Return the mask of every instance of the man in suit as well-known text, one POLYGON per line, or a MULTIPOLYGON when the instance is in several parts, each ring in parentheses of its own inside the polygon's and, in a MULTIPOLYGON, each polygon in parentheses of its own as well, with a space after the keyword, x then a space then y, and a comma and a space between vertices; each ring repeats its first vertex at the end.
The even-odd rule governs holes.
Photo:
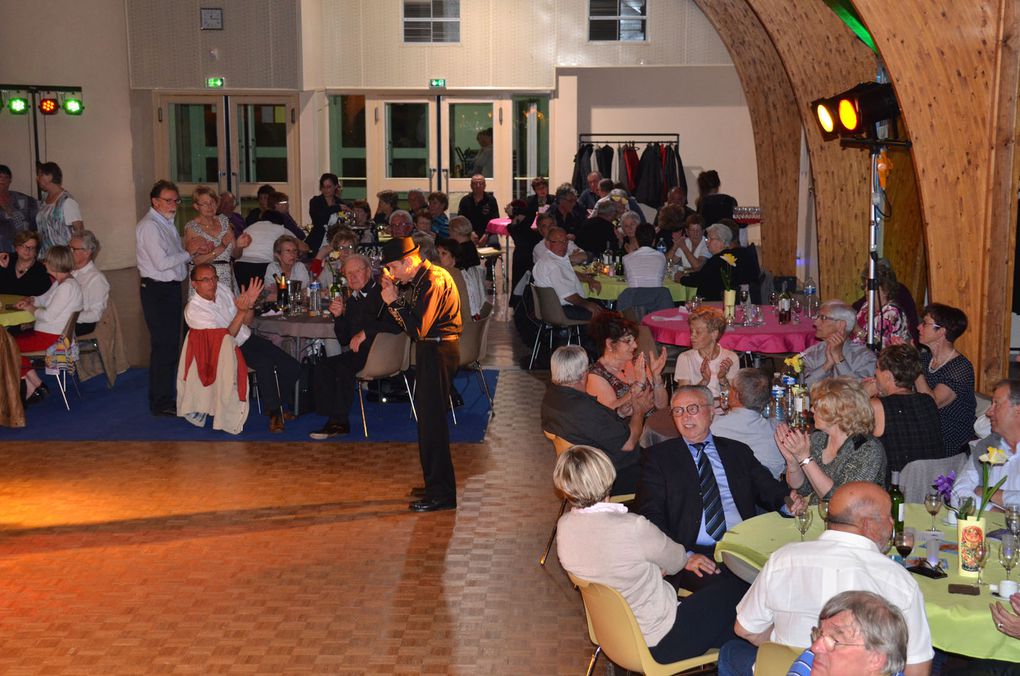
POLYGON ((355 376, 365 365, 375 336, 380 333, 400 333, 400 328, 387 312, 382 312, 383 304, 379 285, 372 278, 370 260, 361 254, 352 254, 344 261, 343 271, 351 290, 351 297, 345 300, 341 297, 333 300, 328 307, 334 318, 334 332, 341 345, 350 347, 341 354, 328 358, 314 370, 313 384, 316 413, 328 417, 323 428, 310 434, 311 438, 320 440, 349 433, 349 412, 354 400, 355 376))
MULTIPOLYGON (((710 429, 713 418, 714 398, 706 386, 680 386, 671 399, 671 412, 680 437, 647 448, 642 457, 641 477, 636 496, 638 511, 671 538, 692 552, 713 556, 716 543, 728 529, 756 515, 758 507, 773 511, 784 506, 787 490, 756 458, 748 446, 734 440, 713 436, 710 429)), ((677 586, 694 591, 712 581, 682 570, 672 581, 677 586)), ((790 490, 791 510, 795 512, 804 507, 804 500, 790 490)))

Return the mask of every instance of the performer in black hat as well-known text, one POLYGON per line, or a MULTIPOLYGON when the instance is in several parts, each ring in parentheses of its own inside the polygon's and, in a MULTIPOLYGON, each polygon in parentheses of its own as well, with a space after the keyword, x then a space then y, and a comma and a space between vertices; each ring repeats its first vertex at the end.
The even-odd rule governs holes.
POLYGON ((461 302, 453 280, 447 271, 422 258, 417 244, 409 237, 396 237, 383 246, 382 298, 388 311, 415 342, 416 370, 416 386, 414 401, 417 413, 420 458, 425 482, 424 496, 408 506, 414 512, 429 512, 456 508, 456 490, 454 470, 450 453, 447 417, 451 384, 459 364, 459 339, 461 332, 461 302), (398 296, 397 283, 407 286, 407 293, 398 296))

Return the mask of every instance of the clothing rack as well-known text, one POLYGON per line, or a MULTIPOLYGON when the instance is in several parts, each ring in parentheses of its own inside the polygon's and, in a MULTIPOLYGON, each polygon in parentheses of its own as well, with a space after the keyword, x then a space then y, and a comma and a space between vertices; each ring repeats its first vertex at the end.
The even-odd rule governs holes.
MULTIPOLYGON (((679 133, 636 133, 625 132, 589 133, 578 133, 578 143, 571 183, 577 192, 585 196, 586 176, 596 166, 606 178, 615 177, 618 182, 623 183, 636 201, 657 209, 664 203, 669 190, 677 186, 687 191, 686 179, 680 154, 679 133), (655 155, 662 156, 654 160, 649 154, 656 150, 655 155), (639 147, 645 145, 639 157, 639 147)), ((587 208, 592 208, 592 204, 583 204, 587 208)))
POLYGON ((679 133, 578 133, 578 146, 587 143, 610 142, 622 145, 636 145, 640 143, 672 143, 679 144, 679 133))

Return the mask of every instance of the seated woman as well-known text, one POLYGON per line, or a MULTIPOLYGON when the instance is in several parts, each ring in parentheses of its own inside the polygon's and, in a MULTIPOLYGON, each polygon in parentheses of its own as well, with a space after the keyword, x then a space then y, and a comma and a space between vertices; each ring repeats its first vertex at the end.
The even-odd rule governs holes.
POLYGON ((668 398, 661 374, 666 362, 666 352, 665 348, 649 364, 643 351, 636 356, 638 325, 617 312, 607 311, 596 313, 589 325, 589 334, 597 349, 601 349, 601 355, 589 371, 586 383, 586 393, 596 397, 601 404, 615 411, 624 418, 632 414, 631 396, 652 387, 656 410, 668 406, 668 398))
MULTIPOLYGON (((919 322, 918 308, 910 291, 903 283, 898 283, 893 294, 889 297, 904 313, 912 341, 916 344, 918 340, 918 333, 917 326, 919 322)), ((889 260, 885 258, 879 258, 876 264, 876 278, 880 278, 886 272, 893 273, 892 266, 889 260)), ((851 305, 855 311, 859 311, 867 300, 867 295, 862 295, 851 305)), ((868 269, 866 265, 861 272, 861 288, 866 289, 868 273, 868 269)))
POLYGON ((433 220, 431 215, 427 209, 422 209, 414 213, 414 231, 434 235, 432 225, 433 220))
POLYGON ((446 212, 449 207, 449 199, 446 193, 437 191, 429 194, 427 210, 432 220, 431 229, 437 238, 445 238, 449 236, 449 218, 446 212))
POLYGON ((966 314, 959 309, 934 302, 925 307, 919 327, 919 340, 928 350, 921 353, 922 374, 917 379, 915 384, 918 392, 932 397, 939 411, 946 458, 968 449, 963 447, 974 437, 973 429, 976 415, 975 376, 972 363, 955 349, 954 342, 966 331, 968 322, 966 314))
POLYGON ((323 288, 328 290, 334 280, 334 272, 339 273, 342 269, 343 264, 350 255, 357 252, 358 236, 355 232, 345 227, 337 229, 327 244, 316 254, 316 258, 323 261, 318 278, 323 288))
POLYGON ((707 247, 712 255, 701 268, 694 271, 683 271, 677 274, 676 280, 686 286, 697 287, 697 295, 707 301, 722 301, 724 288, 721 273, 722 267, 730 264, 722 256, 731 255, 736 259, 736 265, 731 273, 731 278, 735 281, 751 276, 743 267, 750 264, 750 259, 733 253, 730 249, 733 238, 731 229, 723 224, 717 223, 707 228, 707 247))
POLYGON ((736 606, 747 587, 734 577, 722 580, 686 598, 678 604, 676 590, 662 577, 686 570, 699 576, 716 574, 719 570, 712 560, 700 554, 688 554, 683 546, 672 540, 644 517, 628 511, 625 505, 607 502, 616 474, 613 465, 604 452, 589 446, 573 446, 558 457, 553 476, 554 483, 573 507, 557 523, 557 552, 562 567, 577 578, 607 586, 619 592, 628 603, 652 656, 660 663, 667 663, 700 655, 732 638, 736 606))
POLYGON ((465 322, 470 318, 476 320, 480 319, 480 314, 485 301, 484 278, 484 270, 479 266, 470 266, 466 253, 466 246, 453 238, 439 239, 435 244, 440 265, 451 273, 460 295, 462 308, 462 316, 465 322), (481 269, 481 274, 474 274, 481 269))
POLYGON ((691 314, 689 320, 691 339, 691 349, 679 354, 676 361, 674 378, 677 385, 703 385, 710 389, 714 397, 719 398, 723 389, 729 389, 729 380, 739 369, 739 358, 736 353, 720 346, 718 341, 726 330, 726 320, 721 310, 710 307, 702 307, 691 314))
POLYGON ((485 287, 486 272, 478 253, 474 240, 475 234, 471 223, 466 217, 456 216, 450 220, 449 227, 450 237, 459 243, 460 249, 457 266, 463 273, 467 285, 470 314, 473 318, 479 315, 486 298, 485 287))
POLYGON ((874 427, 874 416, 867 394, 860 384, 849 378, 840 377, 823 380, 812 386, 810 394, 814 416, 815 430, 810 435, 782 424, 776 429, 775 440, 787 464, 786 475, 787 484, 802 496, 828 499, 837 487, 849 482, 864 481, 886 486, 887 462, 882 444, 871 434, 874 427))
MULTIPOLYGON (((54 280, 53 285, 42 295, 26 298, 15 304, 15 308, 31 312, 35 317, 34 329, 15 335, 15 340, 21 352, 45 350, 56 342, 67 325, 73 313, 82 311, 83 295, 79 284, 71 275, 74 268, 74 257, 69 247, 58 245, 50 248, 44 258, 45 269, 54 280)), ((33 404, 42 400, 48 390, 32 368, 28 359, 23 358, 21 373, 25 386, 26 404, 33 404)))
POLYGON ((52 282, 42 262, 36 258, 40 243, 40 237, 37 232, 30 230, 21 230, 14 236, 15 256, 5 253, 0 253, 0 293, 24 296, 35 296, 44 294, 50 287, 52 282))
POLYGON ((900 344, 887 347, 879 354, 874 382, 878 397, 870 399, 875 418, 874 435, 882 444, 886 452, 888 468, 887 480, 892 471, 899 472, 908 463, 914 460, 942 458, 947 456, 943 444, 938 410, 931 396, 916 393, 915 384, 921 373, 921 358, 916 348, 909 344, 900 344))
POLYGON ((271 303, 277 299, 277 278, 284 278, 288 281, 302 281, 302 290, 307 289, 310 279, 308 271, 304 264, 298 261, 299 249, 298 240, 290 235, 282 235, 274 242, 274 260, 267 267, 264 279, 264 285, 267 294, 267 298, 271 303))
POLYGON ((699 214, 688 215, 683 228, 672 232, 672 236, 668 244, 667 259, 670 263, 678 264, 683 268, 689 270, 699 270, 712 255, 704 235, 704 220, 699 214))
POLYGON ((371 205, 365 200, 356 200, 352 202, 351 208, 353 213, 353 227, 360 235, 360 243, 368 245, 375 244, 377 240, 376 235, 376 229, 371 219, 371 205))
MULTIPOLYGON (((875 332, 882 348, 901 342, 912 342, 911 327, 905 311, 896 300, 898 290, 901 286, 890 266, 877 266, 878 298, 879 310, 875 312, 875 332)), ((853 335, 853 341, 862 344, 867 344, 868 320, 868 304, 866 300, 858 310, 856 323, 857 327, 853 335)))
POLYGON ((655 231, 653 226, 651 232, 651 241, 643 245, 638 243, 636 236, 637 227, 642 223, 640 214, 630 211, 626 211, 619 217, 619 226, 616 230, 617 242, 617 250, 628 254, 637 251, 640 246, 647 246, 654 249, 655 231))

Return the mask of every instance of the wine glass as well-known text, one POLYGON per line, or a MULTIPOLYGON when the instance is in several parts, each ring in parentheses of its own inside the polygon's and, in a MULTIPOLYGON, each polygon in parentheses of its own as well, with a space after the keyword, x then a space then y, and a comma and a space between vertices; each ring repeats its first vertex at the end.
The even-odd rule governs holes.
POLYGON ((702 303, 702 299, 698 296, 694 296, 687 301, 687 306, 690 312, 695 312, 700 308, 702 303))
POLYGON ((941 508, 942 504, 942 496, 937 490, 931 490, 925 496, 924 501, 924 505, 926 509, 931 516, 931 527, 930 532, 934 533, 939 531, 936 525, 935 519, 941 508))
POLYGON ((812 512, 806 508, 795 516, 798 531, 800 532, 801 540, 803 543, 805 534, 809 528, 812 520, 812 512))
POLYGON ((980 544, 973 548, 973 555, 978 567, 979 575, 976 584, 981 585, 986 585, 987 583, 982 580, 983 572, 991 547, 987 540, 983 540, 980 544))
POLYGON ((1017 542, 1014 536, 1008 534, 1003 536, 1000 546, 999 555, 999 562, 1006 571, 1006 580, 1010 579, 1011 572, 1017 563, 1020 552, 1017 547, 1017 542))
POLYGON ((818 502, 817 507, 820 518, 827 524, 829 509, 829 499, 820 499, 818 502))
POLYGON ((773 309, 776 310, 778 305, 779 293, 773 290, 769 295, 769 302, 773 309))
POLYGON ((1008 530, 1015 536, 1020 536, 1020 504, 1014 504, 1016 503, 1006 505, 1005 524, 1008 530))
POLYGON ((893 544, 900 556, 905 561, 913 549, 915 540, 914 531, 908 529, 894 534, 893 544))

